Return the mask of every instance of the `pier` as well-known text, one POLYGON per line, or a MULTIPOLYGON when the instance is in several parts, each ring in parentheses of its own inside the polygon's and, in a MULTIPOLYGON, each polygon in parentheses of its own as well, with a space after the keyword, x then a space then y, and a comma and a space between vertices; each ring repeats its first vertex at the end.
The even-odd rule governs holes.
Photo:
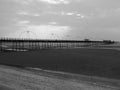
POLYGON ((101 41, 97 41, 81 40, 46 40, 42 39, 44 40, 38 39, 24 39, 8 38, 1 38, 0 41, 0 51, 10 50, 14 50, 18 51, 22 50, 20 51, 24 50, 22 51, 27 50, 32 50, 47 49, 54 49, 52 48, 57 49, 61 49, 68 48, 66 49, 74 48, 87 47, 91 47, 101 45, 110 44, 115 42, 101 41))

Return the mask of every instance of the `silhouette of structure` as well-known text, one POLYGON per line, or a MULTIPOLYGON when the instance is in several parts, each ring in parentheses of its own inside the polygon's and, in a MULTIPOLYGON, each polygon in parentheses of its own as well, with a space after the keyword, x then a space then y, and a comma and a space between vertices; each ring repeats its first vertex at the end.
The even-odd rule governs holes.
POLYGON ((31 39, 23 39, 7 38, 1 38, 0 41, 0 51, 28 51, 33 50, 48 49, 62 49, 67 48, 65 49, 75 48, 88 47, 90 48, 91 46, 91 48, 95 46, 109 44, 115 43, 111 41, 95 41, 85 40, 81 41, 77 40, 47 40, 31 39))

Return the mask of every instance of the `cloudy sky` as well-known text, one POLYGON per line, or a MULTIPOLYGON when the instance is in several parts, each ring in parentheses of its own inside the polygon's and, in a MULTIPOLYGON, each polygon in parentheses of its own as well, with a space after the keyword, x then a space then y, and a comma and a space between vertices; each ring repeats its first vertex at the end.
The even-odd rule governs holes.
POLYGON ((120 0, 0 0, 0 37, 5 37, 3 36, 10 37, 24 37, 44 39, 83 39, 88 38, 94 40, 102 40, 107 39, 116 40, 120 40, 120 0))

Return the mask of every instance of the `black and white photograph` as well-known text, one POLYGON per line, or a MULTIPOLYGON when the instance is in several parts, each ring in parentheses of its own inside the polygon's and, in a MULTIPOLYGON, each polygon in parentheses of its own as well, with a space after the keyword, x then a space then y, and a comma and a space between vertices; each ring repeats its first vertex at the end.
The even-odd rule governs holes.
POLYGON ((0 90, 120 90, 120 0, 0 0, 0 90))

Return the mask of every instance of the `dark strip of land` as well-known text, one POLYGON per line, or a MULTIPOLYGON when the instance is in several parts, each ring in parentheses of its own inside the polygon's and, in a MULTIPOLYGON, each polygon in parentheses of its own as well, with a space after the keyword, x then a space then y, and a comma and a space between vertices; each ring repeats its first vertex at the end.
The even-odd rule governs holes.
POLYGON ((120 79, 120 51, 116 50, 108 49, 90 49, 86 48, 82 49, 82 48, 80 49, 49 49, 36 51, 22 52, 13 52, 1 53, 0 56, 0 63, 3 64, 13 65, 23 67, 29 67, 40 68, 48 70, 52 70, 59 71, 75 73, 79 74, 83 74, 93 76, 97 76, 111 78, 120 79))
POLYGON ((0 90, 14 90, 16 89, 12 89, 8 87, 1 85, 0 86, 0 90))

